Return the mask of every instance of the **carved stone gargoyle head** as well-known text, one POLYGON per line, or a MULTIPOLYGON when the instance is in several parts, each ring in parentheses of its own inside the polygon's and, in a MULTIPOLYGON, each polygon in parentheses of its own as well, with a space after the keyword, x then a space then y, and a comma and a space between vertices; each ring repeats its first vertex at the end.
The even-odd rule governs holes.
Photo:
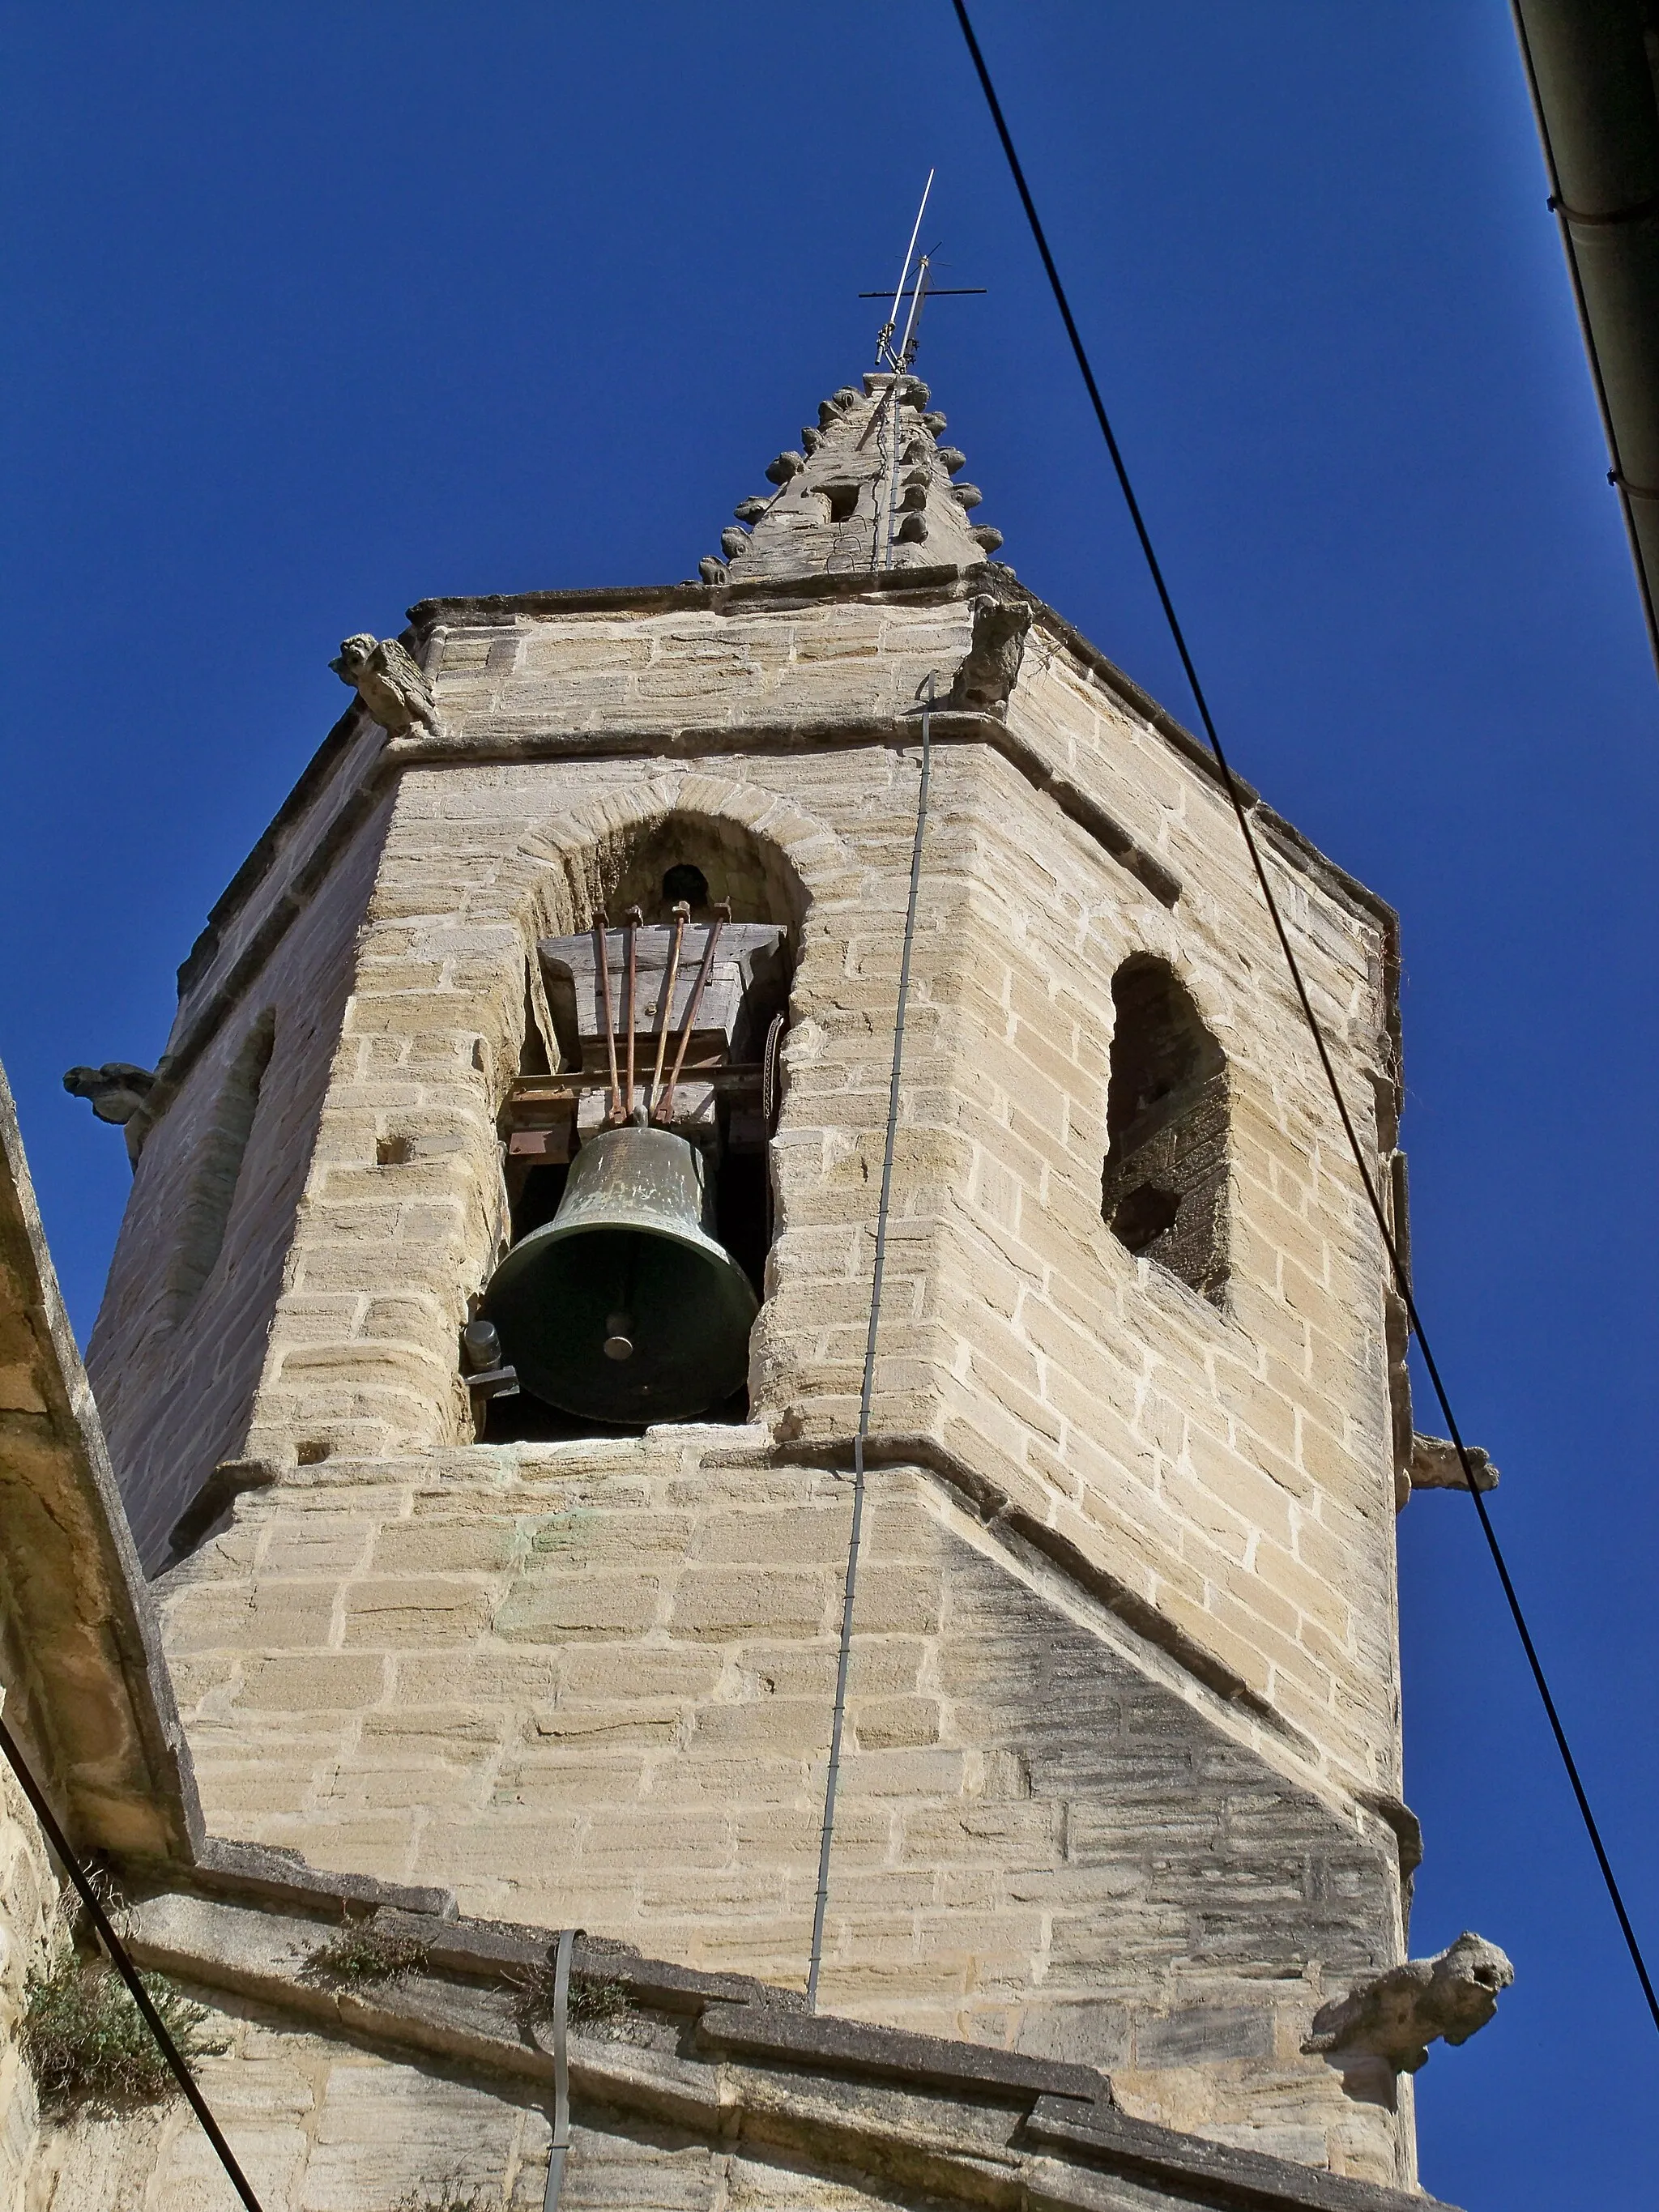
POLYGON ((77 1066, 64 1073, 64 1087, 71 1095, 88 1100, 98 1120, 118 1126, 125 1125, 143 1103, 156 1079, 155 1073, 131 1063, 105 1063, 101 1066, 77 1066))
POLYGON ((355 686, 374 655, 378 641, 371 634, 356 634, 343 641, 338 655, 329 662, 329 666, 349 685, 355 686))
POLYGON ((343 641, 339 653, 328 665, 344 684, 355 689, 371 716, 394 738, 408 736, 418 726, 435 735, 439 723, 432 689, 423 672, 398 639, 378 641, 370 634, 355 634, 343 641))
POLYGON ((1303 2052, 1325 2057, 1343 2072, 1349 2093, 1370 2101, 1393 2102, 1393 2078, 1401 2072, 1415 2072, 1426 2063, 1429 2044, 1437 2038, 1459 2045, 1494 2017, 1498 1994, 1514 1981, 1513 1966, 1502 1950, 1472 1931, 1465 1931, 1442 1953, 1428 1960, 1411 1960, 1355 1986, 1346 1997, 1325 2004, 1315 2016, 1303 2052))

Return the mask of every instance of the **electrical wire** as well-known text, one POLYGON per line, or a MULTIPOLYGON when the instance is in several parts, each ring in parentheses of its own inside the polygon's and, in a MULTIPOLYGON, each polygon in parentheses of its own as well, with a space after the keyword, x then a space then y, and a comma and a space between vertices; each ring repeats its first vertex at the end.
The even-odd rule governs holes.
POLYGON ((149 1993, 126 1947, 115 1930, 89 1879, 73 1854, 63 1830, 3 1717, 0 1716, 0 1747, 52 1849, 70 1880, 114 1967, 126 1986, 247 2212, 262 2212, 262 2208, 149 1993))
POLYGON ((846 1703, 866 1487, 865 1450, 869 1431, 900 1097, 905 1026, 931 775, 934 676, 930 672, 921 690, 921 762, 908 895, 898 983, 889 1102, 876 1228, 871 1303, 858 1420, 854 1445, 854 1495, 811 1942, 806 1999, 808 2012, 815 2012, 821 1965, 846 1703))
POLYGON ((1082 377, 1216 765, 1235 814, 1316 1052, 1333 1097, 1423 1360, 1457 1457, 1556 1745, 1656 2028, 1659 2028, 1659 2001, 1559 1716, 1415 1301, 1411 1285, 1316 1014, 1253 829, 1243 792, 1231 768, 1016 149, 963 0, 951 2, 1082 377))

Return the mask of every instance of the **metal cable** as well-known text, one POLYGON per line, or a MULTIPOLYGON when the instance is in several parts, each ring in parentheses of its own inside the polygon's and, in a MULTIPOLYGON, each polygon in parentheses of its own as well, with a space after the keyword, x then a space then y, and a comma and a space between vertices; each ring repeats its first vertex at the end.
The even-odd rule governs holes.
POLYGON ((115 1930, 93 1886, 71 1850, 67 1839, 4 1718, 0 1716, 0 1747, 54 1852, 70 1878, 111 1960, 138 2008, 247 2212, 263 2212, 259 2202, 199 2090, 185 2061, 157 2010, 125 1946, 115 1930))
POLYGON ((1659 2002, 1526 1620, 1413 1293, 1412 1287, 1342 1091, 1249 818, 1249 808, 1225 754, 1129 477, 963 0, 951 2, 1091 404, 1218 769, 1237 819, 1251 862, 1418 1345, 1458 1460, 1553 1737, 1656 2028, 1659 2028, 1659 2002))
POLYGON ((898 984, 889 1103, 876 1229, 872 1291, 858 1422, 854 1442, 854 1493, 832 1724, 806 1996, 808 2012, 816 2012, 844 1723, 866 1486, 864 1452, 869 1431, 900 1097, 906 1017, 930 786, 934 676, 931 672, 921 688, 921 762, 908 895, 898 984))

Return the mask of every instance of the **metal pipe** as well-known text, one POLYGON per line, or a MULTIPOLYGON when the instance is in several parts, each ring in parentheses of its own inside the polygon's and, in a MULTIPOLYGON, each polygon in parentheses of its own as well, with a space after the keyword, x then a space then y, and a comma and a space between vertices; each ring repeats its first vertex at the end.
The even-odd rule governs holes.
POLYGON ((596 909, 595 930, 598 970, 602 988, 610 1084, 607 1121, 617 1121, 623 1118, 612 1002, 609 974, 607 936, 608 919, 603 907, 596 909))
POLYGON ((631 1120, 635 1109, 635 1069, 636 985, 636 930, 642 921, 641 908, 635 904, 626 910, 627 1000, 624 1016, 626 1029, 626 1087, 623 1113, 623 1121, 631 1120))
POLYGON ((690 912, 689 902, 677 902, 672 908, 674 921, 665 987, 659 1004, 657 1049, 650 1091, 650 1103, 654 1105, 661 1082, 684 933, 690 912))
POLYGON ((877 349, 878 364, 884 357, 890 361, 890 343, 897 324, 899 303, 903 294, 936 170, 930 167, 907 251, 900 278, 895 292, 889 319, 878 338, 877 349))
POLYGON ((914 355, 914 335, 922 299, 926 293, 929 257, 924 255, 920 262, 903 338, 897 355, 887 397, 890 400, 891 455, 886 505, 886 524, 881 564, 883 569, 890 569, 893 557, 899 475, 901 464, 900 392, 914 355))
POLYGON ((568 2043, 568 1996, 574 1942, 578 1930, 568 1928, 559 1932, 554 1954, 555 1978, 553 2008, 554 2106, 551 2123, 549 2163, 544 2197, 544 2212, 556 2212, 570 2140, 568 2043))
POLYGON ((730 901, 721 902, 716 909, 718 918, 708 929, 702 957, 682 1026, 663 1101, 656 1116, 665 1122, 672 1119, 674 1098, 697 1011, 712 970, 715 951, 725 922, 730 920, 730 901))

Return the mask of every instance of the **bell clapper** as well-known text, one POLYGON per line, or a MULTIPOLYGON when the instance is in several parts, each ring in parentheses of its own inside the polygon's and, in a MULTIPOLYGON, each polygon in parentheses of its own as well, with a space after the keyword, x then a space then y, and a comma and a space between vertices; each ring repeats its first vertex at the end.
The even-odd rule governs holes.
POLYGON ((474 1314, 462 1329, 462 1353, 467 1389, 483 1401, 519 1395, 520 1388, 515 1368, 503 1360, 501 1341, 495 1325, 483 1314, 474 1314))
POLYGON ((635 1347, 631 1334, 633 1325, 630 1316, 623 1312, 615 1312, 608 1316, 605 1323, 606 1332, 602 1348, 606 1358, 618 1363, 632 1358, 635 1347))

